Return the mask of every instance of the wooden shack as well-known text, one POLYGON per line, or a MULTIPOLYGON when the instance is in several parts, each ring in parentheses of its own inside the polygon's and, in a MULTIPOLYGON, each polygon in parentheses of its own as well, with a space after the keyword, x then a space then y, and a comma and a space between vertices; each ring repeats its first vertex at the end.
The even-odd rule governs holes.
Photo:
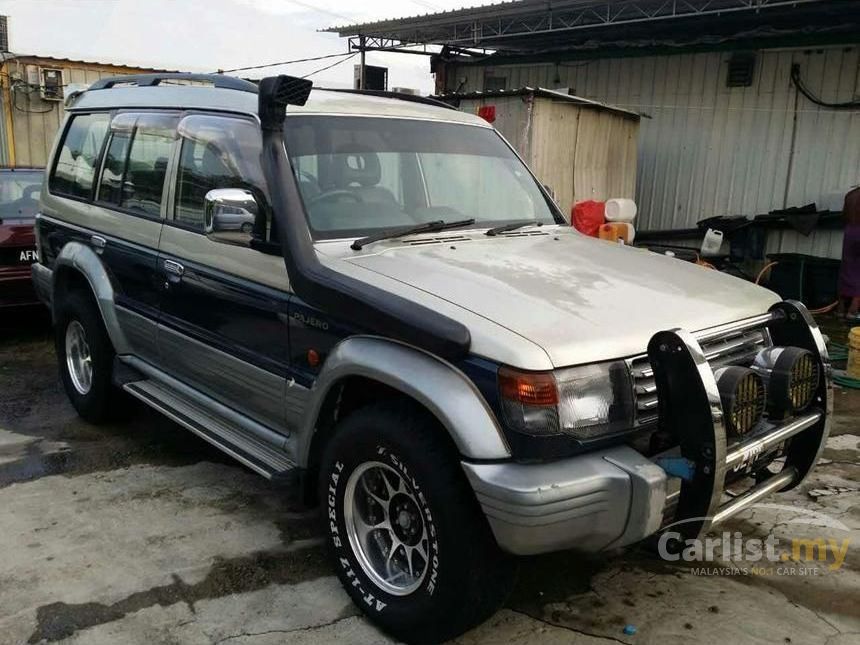
POLYGON ((513 145, 541 182, 551 188, 560 207, 568 216, 573 203, 589 199, 602 200, 620 197, 635 198, 639 115, 624 109, 554 90, 526 87, 521 89, 451 94, 439 97, 463 110, 484 116, 513 145))

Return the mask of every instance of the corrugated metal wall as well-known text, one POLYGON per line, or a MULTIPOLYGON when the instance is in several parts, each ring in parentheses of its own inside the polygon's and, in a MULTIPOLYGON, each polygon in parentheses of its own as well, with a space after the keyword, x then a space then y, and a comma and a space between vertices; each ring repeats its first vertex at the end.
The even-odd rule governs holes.
MULTIPOLYGON (((808 87, 825 101, 842 102, 860 98, 860 55, 856 46, 801 50, 767 50, 759 52, 752 87, 726 88, 726 68, 731 52, 711 52, 502 67, 463 66, 448 72, 451 91, 465 79, 461 91, 482 90, 483 75, 506 76, 508 89, 527 85, 569 89, 576 95, 607 102, 652 116, 641 121, 637 186, 640 229, 685 228, 708 216, 765 213, 772 209, 815 202, 822 208, 840 209, 842 196, 860 181, 860 112, 820 108, 800 96, 795 113, 796 92, 789 76, 793 62, 801 64, 801 75, 808 87)), ((769 234, 768 251, 796 251, 839 258, 841 251, 841 233, 821 231, 807 238, 791 232, 769 234)))
MULTIPOLYGON (((40 98, 38 87, 27 88, 23 86, 16 90, 14 85, 11 90, 4 91, 2 109, 10 113, 14 140, 15 164, 19 166, 43 166, 47 164, 56 133, 65 115, 63 101, 45 101, 40 98)), ((3 83, 8 85, 10 77, 18 78, 25 82, 39 78, 39 67, 63 70, 63 84, 90 84, 102 77, 128 73, 149 71, 112 67, 100 64, 32 58, 22 58, 8 60, 3 66, 3 83)), ((8 158, 8 137, 10 133, 4 129, 0 130, 6 163, 11 162, 8 158)))

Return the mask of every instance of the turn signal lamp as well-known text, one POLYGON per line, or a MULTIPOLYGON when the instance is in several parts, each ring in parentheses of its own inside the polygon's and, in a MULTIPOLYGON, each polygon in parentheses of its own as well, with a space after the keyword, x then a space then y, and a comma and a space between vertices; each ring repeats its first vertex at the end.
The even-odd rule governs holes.
POLYGON ((523 433, 538 436, 566 434, 580 440, 591 440, 627 431, 633 427, 633 411, 632 386, 628 369, 623 360, 564 369, 553 372, 526 372, 502 366, 498 373, 499 392, 505 419, 509 427, 523 433))

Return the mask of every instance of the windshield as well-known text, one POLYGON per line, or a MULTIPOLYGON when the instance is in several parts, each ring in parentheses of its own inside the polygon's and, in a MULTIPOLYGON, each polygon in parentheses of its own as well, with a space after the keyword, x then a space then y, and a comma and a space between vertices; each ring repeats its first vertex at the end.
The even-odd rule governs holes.
POLYGON ((285 130, 286 145, 306 209, 311 230, 316 239, 327 239, 371 235, 382 230, 441 220, 449 221, 475 218, 475 227, 492 227, 511 221, 532 220, 536 223, 555 223, 554 212, 533 177, 496 132, 490 128, 406 119, 329 116, 297 116, 288 118, 285 130))
POLYGON ((5 221, 20 219, 33 219, 38 209, 38 203, 43 177, 43 172, 39 170, 0 171, 0 220, 5 221))

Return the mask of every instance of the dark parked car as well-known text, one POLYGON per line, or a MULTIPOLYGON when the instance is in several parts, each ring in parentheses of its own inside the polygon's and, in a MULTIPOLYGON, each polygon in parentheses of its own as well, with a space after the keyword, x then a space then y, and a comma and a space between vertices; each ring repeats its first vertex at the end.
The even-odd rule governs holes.
POLYGON ((30 265, 38 259, 33 229, 44 172, 43 168, 0 168, 0 310, 15 307, 35 305, 39 303, 33 288, 31 277, 30 265))

